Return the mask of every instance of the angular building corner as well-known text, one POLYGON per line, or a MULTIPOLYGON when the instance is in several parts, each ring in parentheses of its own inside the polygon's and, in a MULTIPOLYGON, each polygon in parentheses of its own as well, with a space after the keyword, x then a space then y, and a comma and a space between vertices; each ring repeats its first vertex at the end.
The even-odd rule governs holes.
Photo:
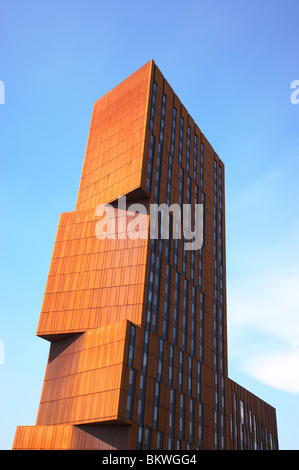
POLYGON ((150 61, 100 99, 94 105, 75 210, 60 216, 38 327, 37 335, 49 341, 50 348, 42 392, 35 426, 18 426, 12 449, 227 449, 279 449, 275 409, 228 378, 226 293, 224 165, 153 61, 150 61), (151 204, 203 204, 203 246, 198 250, 184 250, 184 238, 150 237, 150 208, 151 204), (95 236, 100 218, 97 207, 113 207, 119 229, 116 237, 95 236), (139 236, 129 236, 130 224, 136 217, 133 204, 142 204, 148 211, 139 215, 139 236), (118 205, 120 196, 125 196, 125 206, 118 205))

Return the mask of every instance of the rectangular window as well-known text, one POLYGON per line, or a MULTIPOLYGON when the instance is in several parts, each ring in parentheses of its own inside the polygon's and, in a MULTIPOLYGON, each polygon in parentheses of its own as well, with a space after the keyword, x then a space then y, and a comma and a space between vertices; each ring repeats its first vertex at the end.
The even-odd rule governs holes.
POLYGON ((196 181, 197 175, 197 136, 195 133, 194 138, 194 144, 193 161, 193 177, 194 181, 196 181))
POLYGON ((197 293, 197 289, 194 285, 192 288, 192 327, 191 346, 191 353, 192 357, 195 357, 196 349, 196 321, 197 293))
POLYGON ((153 412, 153 429, 157 429, 158 423, 158 419, 159 401, 160 384, 157 380, 155 383, 154 395, 153 412))
POLYGON ((186 158, 186 168, 187 174, 189 174, 190 164, 190 137, 191 131, 190 126, 188 126, 187 131, 187 141, 186 158))
POLYGON ((204 295, 201 291, 200 298, 200 361, 203 362, 204 360, 204 295))
POLYGON ((151 429, 146 427, 144 431, 144 450, 149 450, 151 447, 151 429))
POLYGON ((163 355, 164 343, 163 339, 160 338, 159 343, 158 363, 157 380, 160 382, 162 379, 163 360, 163 355))
POLYGON ((203 445, 204 435, 203 437, 204 423, 204 407, 203 403, 199 403, 199 446, 202 447, 203 445))
POLYGON ((157 432, 157 448, 158 450, 162 450, 163 448, 163 433, 161 432, 157 432))
POLYGON ((175 390, 171 388, 170 391, 170 402, 169 421, 169 442, 168 447, 170 451, 173 447, 174 428, 175 416, 175 390))
POLYGON ((155 137, 152 133, 150 141, 149 159, 148 164, 147 183, 147 192, 149 193, 151 192, 152 178, 152 172, 154 160, 155 141, 155 137))
POLYGON ((172 385, 173 379, 173 368, 174 350, 174 346, 171 344, 169 344, 169 359, 168 376, 168 384, 171 388, 172 385))
POLYGON ((194 426, 195 422, 194 409, 195 403, 193 398, 191 398, 190 401, 190 418, 189 437, 190 442, 193 443, 194 441, 194 426))
POLYGON ((179 354, 179 369, 178 384, 178 388, 180 392, 182 391, 183 375, 183 353, 180 349, 179 354))
POLYGON ((178 340, 178 327, 179 307, 180 287, 180 273, 176 272, 175 287, 175 293, 174 312, 173 335, 173 344, 177 346, 178 340))
POLYGON ((203 190, 203 175, 204 157, 204 146, 202 142, 201 143, 200 163, 200 189, 203 190))
POLYGON ((126 416, 127 420, 132 420, 133 416, 133 408, 134 400, 135 384, 136 372, 134 369, 130 369, 129 376, 129 386, 127 399, 126 416))
POLYGON ((153 130, 154 122, 155 108, 156 98, 157 84, 155 81, 153 84, 152 96, 151 103, 150 117, 149 128, 152 132, 153 130))
POLYGON ((136 328, 134 325, 130 325, 129 344, 128 353, 127 364, 129 367, 133 367, 134 348, 135 344, 136 328))
POLYGON ((192 392, 192 358, 190 355, 188 358, 188 394, 191 398, 192 392))
POLYGON ((197 381, 196 396, 198 401, 200 401, 201 397, 201 365, 200 361, 197 361, 197 381))
POLYGON ((169 264, 167 264, 166 271, 165 295, 164 304, 164 309, 163 330, 163 337, 164 339, 168 339, 169 322, 169 311, 170 295, 171 275, 171 268, 169 264))
POLYGON ((180 439, 185 439, 185 395, 183 394, 181 394, 180 399, 180 439))
POLYGON ((184 279, 184 297, 183 316, 183 339, 182 343, 183 351, 187 351, 187 343, 188 323, 188 293, 189 283, 187 279, 184 279))
POLYGON ((179 143, 179 163, 181 166, 182 162, 182 156, 183 140, 183 136, 184 120, 182 116, 181 115, 180 122, 180 126, 179 143))

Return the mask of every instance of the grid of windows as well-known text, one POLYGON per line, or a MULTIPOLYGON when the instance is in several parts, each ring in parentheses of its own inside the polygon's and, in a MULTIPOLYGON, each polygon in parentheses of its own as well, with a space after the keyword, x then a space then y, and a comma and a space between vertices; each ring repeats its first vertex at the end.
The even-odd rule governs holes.
MULTIPOLYGON (((148 289, 148 305, 146 326, 150 324, 153 333, 158 334, 160 308, 162 316, 162 322, 157 375, 154 386, 154 397, 152 421, 152 429, 159 431, 159 417, 160 395, 162 383, 161 366, 163 359, 163 346, 165 341, 168 345, 167 384, 169 388, 169 406, 167 444, 169 449, 176 447, 180 449, 184 440, 187 448, 194 444, 200 449, 203 445, 204 405, 201 400, 201 365, 204 361, 204 323, 203 260, 204 255, 202 248, 197 252, 191 251, 189 257, 177 235, 182 232, 181 222, 174 220, 170 217, 166 242, 162 241, 160 230, 157 242, 151 242, 151 258, 148 289), (175 438, 175 403, 176 397, 178 402, 179 422, 179 438, 175 438), (178 355, 178 369, 174 369, 175 348, 179 346, 178 355), (174 387, 174 371, 177 371, 177 397, 174 387), (174 298, 171 300, 171 285, 174 285, 174 298), (161 256, 165 242, 165 259, 161 256), (174 230, 176 236, 170 236, 170 230, 174 230), (199 427, 195 433, 195 418, 199 427), (191 394, 195 377, 194 385, 195 395, 191 394), (182 384, 186 379, 186 390, 182 384), (160 295, 164 301, 159 303, 160 295), (195 442, 195 434, 199 437, 195 442)), ((214 274, 214 327, 214 353, 213 357, 215 394, 214 401, 215 448, 219 449, 221 440, 221 448, 225 448, 225 388, 224 324, 223 235, 222 207, 223 202, 222 187, 222 168, 215 157, 214 162, 213 222, 214 274)), ((164 173, 166 184, 163 190, 168 208, 171 202, 176 128, 177 119, 179 124, 178 160, 179 168, 175 170, 178 175, 178 201, 182 211, 186 202, 189 208, 192 203, 198 204, 200 200, 203 206, 203 247, 205 243, 205 195, 203 191, 204 181, 204 145, 194 131, 193 136, 193 167, 190 160, 192 137, 192 130, 182 115, 178 116, 174 105, 172 111, 170 142, 167 164, 167 173, 164 173), (184 144, 186 154, 183 162, 183 152, 184 144)), ((162 104, 156 170, 154 181, 154 202, 158 205, 160 197, 162 166, 162 156, 166 110, 166 95, 162 92, 162 104)), ((140 415, 139 426, 143 426, 141 405, 144 401, 145 375, 141 374, 138 411, 140 415)), ((145 448, 145 427, 137 433, 137 448, 145 448)), ((147 362, 146 341, 143 350, 143 368, 147 362)), ((163 433, 157 432, 157 448, 161 445, 163 433)), ((191 212, 187 216, 187 226, 191 230, 191 212)))
MULTIPOLYGON (((171 341, 174 346, 178 346, 178 332, 182 332, 182 348, 179 352, 178 389, 180 393, 180 414, 181 418, 180 431, 180 438, 176 444, 180 446, 185 433, 182 429, 182 413, 186 411, 186 398, 182 390, 184 355, 187 354, 188 368, 187 372, 188 382, 188 394, 191 400, 192 370, 192 357, 196 357, 196 347, 199 338, 199 362, 204 360, 204 295, 202 291, 202 248, 196 254, 192 249, 190 255, 190 264, 187 264, 187 251, 183 248, 179 259, 179 234, 183 230, 176 219, 174 227, 171 217, 165 244, 165 288, 163 292, 163 319, 162 336, 163 340, 171 341), (170 290, 173 268, 175 285, 173 312, 173 330, 170 336, 169 331, 170 290), (183 281, 182 318, 182 330, 179 329, 180 301, 180 286, 181 276, 183 281), (188 321, 190 315, 191 325, 191 344, 188 346, 188 321), (198 339, 195 331, 199 315, 199 337, 198 339), (172 265, 170 257, 172 238, 173 240, 173 259, 172 265), (199 268, 195 269, 195 259, 197 259, 199 268), (170 232, 173 228, 175 236, 171 237, 170 232), (181 258, 181 272, 178 263, 181 258), (195 280, 195 272, 199 274, 195 280), (196 307, 199 298, 199 308, 196 307), (187 352, 190 346, 190 356, 187 352), (191 273, 187 272, 188 265, 191 273)), ((193 158, 193 179, 190 174, 191 127, 187 124, 186 137, 186 167, 183 163, 184 117, 180 116, 179 122, 180 126, 179 131, 178 156, 179 166, 179 204, 183 212, 185 185, 186 181, 186 192, 185 196, 188 207, 192 204, 192 187, 194 191, 194 203, 198 205, 201 190, 203 206, 205 202, 205 196, 203 192, 203 180, 204 146, 200 141, 200 159, 198 168, 197 159, 198 136, 194 133, 193 158)), ((161 286, 162 262, 162 241, 160 231, 157 243, 151 242, 152 253, 155 257, 155 261, 151 258, 149 277, 148 300, 148 307, 147 314, 150 323, 150 314, 152 310, 152 332, 158 333, 159 304, 161 286)), ((156 171, 154 194, 154 202, 159 204, 163 142, 164 134, 166 97, 163 93, 156 171)), ((173 162, 175 147, 175 135, 177 116, 177 110, 173 105, 170 150, 168 158, 166 193, 166 202, 169 208, 171 197, 173 162)), ((160 382, 157 378, 155 385, 153 420, 153 429, 158 429, 158 414, 160 390, 160 382)), ((194 430, 195 408, 194 403, 190 403, 189 418, 189 439, 188 446, 193 442, 194 430)), ((173 358, 173 348, 169 357, 171 361, 168 366, 169 370, 168 375, 169 386, 171 386, 173 378, 172 364, 173 358)), ((198 418, 202 436, 203 405, 201 401, 197 406, 200 414, 198 418)), ((171 418, 169 424, 169 445, 175 445, 171 436, 171 418)), ((191 215, 190 210, 187 214, 187 226, 191 231, 191 215)), ((145 382, 145 376, 144 381, 140 380, 140 395, 145 382)), ((196 379, 200 382, 201 377, 200 372, 196 379)), ((197 384, 197 389, 200 390, 200 383, 197 384)), ((137 407, 141 415, 141 407, 137 407)), ((139 421, 141 427, 143 417, 139 421)))
MULTIPOLYGON (((143 356, 141 373, 137 413, 137 423, 138 427, 137 432, 137 440, 136 445, 137 449, 141 449, 143 445, 143 424, 144 414, 145 392, 146 386, 149 339, 151 324, 152 302, 153 304, 153 331, 157 331, 160 295, 160 286, 162 255, 162 247, 163 247, 160 230, 159 229, 158 251, 156 254, 156 241, 153 237, 151 241, 151 259, 150 263, 147 307, 146 320, 144 333, 143 356), (156 260, 156 270, 155 285, 153 286, 155 264, 156 260)), ((157 204, 159 202, 161 170, 165 120, 166 96, 163 92, 160 123, 160 127, 158 148, 156 174, 155 180, 154 199, 157 204)), ((155 400, 159 403, 159 397, 155 400)))

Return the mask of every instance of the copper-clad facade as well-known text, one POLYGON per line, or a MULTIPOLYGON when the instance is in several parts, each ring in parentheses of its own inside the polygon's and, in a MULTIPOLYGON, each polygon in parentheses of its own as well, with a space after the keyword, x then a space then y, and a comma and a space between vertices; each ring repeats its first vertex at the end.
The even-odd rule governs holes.
POLYGON ((50 350, 37 418, 36 426, 19 426, 15 433, 14 449, 249 449, 278 449, 276 414, 275 409, 228 378, 227 347, 224 165, 154 62, 150 61, 95 103, 93 111, 75 211, 61 214, 36 335, 50 341, 50 350), (157 239, 150 236, 150 209, 152 204, 203 205, 203 246, 198 250, 184 250, 184 239, 175 239, 172 232, 164 239, 159 230, 157 239), (98 208, 104 204, 111 208, 120 229, 115 237, 99 236, 97 226, 101 218, 98 208), (139 213, 133 204, 141 204, 147 211, 139 213), (126 196, 125 206, 120 205, 120 196, 126 196), (137 237, 135 223, 137 214, 139 223, 137 237))

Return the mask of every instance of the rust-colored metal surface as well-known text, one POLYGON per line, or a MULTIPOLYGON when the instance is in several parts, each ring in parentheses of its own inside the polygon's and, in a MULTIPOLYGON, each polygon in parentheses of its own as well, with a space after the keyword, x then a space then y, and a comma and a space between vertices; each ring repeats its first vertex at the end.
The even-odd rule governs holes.
POLYGON ((150 61, 140 69, 96 102, 94 106, 75 210, 60 216, 51 263, 36 335, 50 341, 50 350, 37 417, 36 426, 17 427, 13 449, 278 449, 275 409, 230 380, 228 376, 227 346, 224 165, 154 62, 150 61), (150 236, 150 208, 154 204, 203 205, 203 246, 199 249, 186 251, 183 239, 163 238, 160 232, 157 240, 150 236), (124 206, 118 201, 120 196, 127 196, 124 206), (139 204, 146 209, 144 213, 137 206, 132 204, 139 204))

